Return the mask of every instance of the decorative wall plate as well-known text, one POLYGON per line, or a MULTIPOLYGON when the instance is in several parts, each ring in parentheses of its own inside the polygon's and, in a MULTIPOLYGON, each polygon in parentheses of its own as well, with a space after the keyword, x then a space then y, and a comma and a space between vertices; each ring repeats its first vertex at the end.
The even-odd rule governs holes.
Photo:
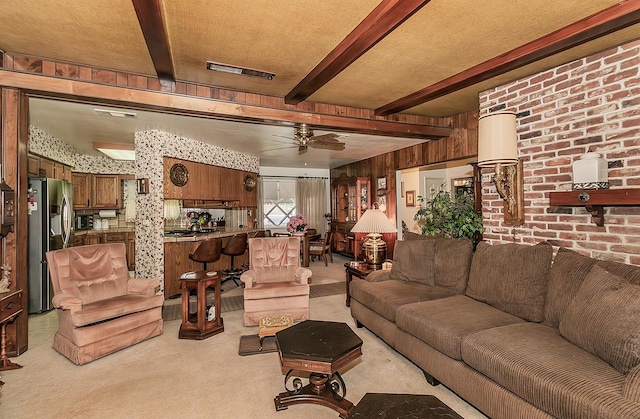
POLYGON ((187 184, 189 178, 189 174, 187 168, 183 164, 175 163, 170 169, 170 179, 174 185, 181 187, 187 184))
POLYGON ((248 175, 246 175, 243 182, 244 188, 245 190, 250 192, 254 189, 256 185, 256 181, 252 176, 248 175))

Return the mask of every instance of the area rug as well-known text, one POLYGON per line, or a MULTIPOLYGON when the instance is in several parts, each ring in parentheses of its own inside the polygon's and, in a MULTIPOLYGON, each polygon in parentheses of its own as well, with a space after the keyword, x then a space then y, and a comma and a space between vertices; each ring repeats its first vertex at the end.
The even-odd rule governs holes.
MULTIPOLYGON (((326 284, 310 285, 310 298, 314 298, 342 294, 346 293, 344 281, 326 284)), ((164 321, 173 320, 181 319, 181 298, 166 300, 163 307, 162 316, 164 321)), ((225 297, 223 292, 221 313, 239 310, 243 310, 243 295, 235 296, 225 297)), ((195 297, 190 300, 191 311, 195 311, 196 304, 195 297)), ((211 304, 210 300, 207 305, 211 304)))
POLYGON ((263 341, 262 350, 260 350, 259 335, 255 334, 256 335, 245 335, 240 337, 240 340, 238 354, 243 356, 257 354, 273 352, 277 351, 277 346, 275 336, 269 336, 265 337, 263 341))

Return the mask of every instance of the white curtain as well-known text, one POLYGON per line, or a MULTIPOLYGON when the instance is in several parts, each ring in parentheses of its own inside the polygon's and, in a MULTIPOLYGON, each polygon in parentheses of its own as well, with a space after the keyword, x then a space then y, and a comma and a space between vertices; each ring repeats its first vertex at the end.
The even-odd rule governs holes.
POLYGON ((303 214, 309 223, 308 228, 315 228, 319 234, 324 235, 327 229, 327 222, 323 215, 327 212, 327 187, 328 179, 314 178, 299 178, 296 182, 296 214, 303 214))

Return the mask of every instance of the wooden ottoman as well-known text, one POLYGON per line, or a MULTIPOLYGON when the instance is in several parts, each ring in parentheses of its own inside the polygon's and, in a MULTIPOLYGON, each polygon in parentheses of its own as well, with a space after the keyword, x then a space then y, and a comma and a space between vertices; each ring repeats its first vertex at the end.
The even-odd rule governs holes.
POLYGON ((267 316, 261 317, 259 321, 259 330, 260 352, 262 349, 263 341, 265 337, 270 336, 275 336, 275 333, 291 326, 294 324, 292 315, 284 314, 286 315, 281 315, 267 316))

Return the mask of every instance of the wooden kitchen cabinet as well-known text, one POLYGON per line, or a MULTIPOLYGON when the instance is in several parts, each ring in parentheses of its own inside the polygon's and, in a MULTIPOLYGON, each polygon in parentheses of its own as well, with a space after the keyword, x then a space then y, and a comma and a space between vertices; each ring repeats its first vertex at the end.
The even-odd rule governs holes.
POLYGON ((82 209, 87 209, 91 208, 91 199, 92 179, 90 174, 82 173, 72 173, 71 178, 71 183, 73 184, 74 196, 73 202, 75 210, 82 209))
POLYGON ((92 207, 98 209, 110 209, 121 208, 122 201, 121 196, 121 187, 119 175, 94 174, 92 177, 92 207))
POLYGON ((126 242, 126 252, 127 256, 128 268, 131 271, 135 271, 135 232, 128 232, 126 242))
POLYGON ((28 176, 33 177, 39 177, 40 161, 40 157, 32 155, 28 155, 27 162, 27 170, 28 176))
POLYGON ((89 234, 85 235, 85 245, 99 244, 103 243, 103 234, 89 234))

